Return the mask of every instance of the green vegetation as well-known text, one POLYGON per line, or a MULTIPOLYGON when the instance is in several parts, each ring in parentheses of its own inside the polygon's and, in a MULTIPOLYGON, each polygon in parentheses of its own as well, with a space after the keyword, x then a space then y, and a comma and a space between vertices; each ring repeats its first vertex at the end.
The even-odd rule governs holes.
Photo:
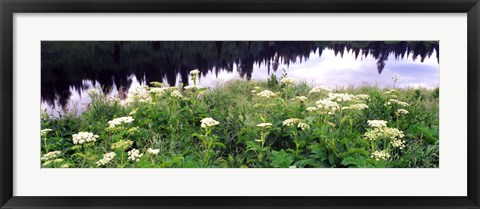
MULTIPOLYGON (((392 167, 398 168, 415 167, 438 167, 439 159, 439 99, 439 89, 384 89, 374 86, 352 87, 332 90, 321 86, 312 88, 305 83, 297 82, 285 75, 280 78, 273 76, 266 81, 252 81, 236 80, 220 84, 210 89, 193 86, 178 89, 174 87, 164 87, 157 82, 130 90, 127 101, 106 97, 97 89, 88 90, 92 101, 88 109, 79 116, 70 113, 55 117, 42 113, 41 161, 44 168, 61 167, 95 168, 99 167, 138 168, 150 167, 161 168, 203 168, 207 167, 250 168, 299 168, 392 167)), ((195 82, 199 72, 193 70, 190 75, 195 82)))

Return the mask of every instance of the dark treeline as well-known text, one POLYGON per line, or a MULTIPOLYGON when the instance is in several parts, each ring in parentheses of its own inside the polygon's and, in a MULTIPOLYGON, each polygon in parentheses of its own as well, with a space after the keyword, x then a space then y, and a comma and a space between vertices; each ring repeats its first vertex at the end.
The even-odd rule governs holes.
POLYGON ((169 85, 174 85, 178 74, 181 78, 180 82, 188 83, 189 70, 198 69, 204 74, 225 71, 232 72, 235 65, 242 78, 250 79, 255 64, 268 66, 268 71, 276 71, 280 64, 288 64, 296 62, 298 58, 302 61, 308 59, 310 53, 319 50, 320 57, 324 49, 333 49, 336 56, 342 56, 346 52, 353 52, 357 59, 371 55, 377 60, 378 73, 382 72, 389 55, 393 54, 396 59, 403 59, 411 53, 414 59, 419 59, 423 62, 425 58, 430 57, 436 50, 437 60, 439 55, 439 44, 435 41, 392 41, 388 42, 378 41, 350 42, 280 41, 67 41, 41 41, 41 94, 42 100, 53 106, 56 100, 61 107, 66 104, 71 94, 70 90, 83 91, 87 87, 83 85, 83 80, 98 82, 105 92, 109 92, 113 86, 128 89, 132 82, 130 77, 133 73, 137 80, 146 82, 167 80, 169 85))

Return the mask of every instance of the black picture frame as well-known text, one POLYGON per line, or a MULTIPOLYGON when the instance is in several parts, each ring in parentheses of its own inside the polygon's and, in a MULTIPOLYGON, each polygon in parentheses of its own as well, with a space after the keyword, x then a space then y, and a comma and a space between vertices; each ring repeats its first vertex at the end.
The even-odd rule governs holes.
POLYGON ((479 100, 480 78, 479 74, 480 46, 479 38, 480 8, 479 0, 324 0, 180 0, 41 0, 0 0, 1 17, 0 96, 0 116, 1 120, 0 133, 0 202, 1 208, 147 208, 466 208, 480 208, 479 153, 479 100), (468 13, 468 150, 468 195, 464 197, 304 197, 31 197, 13 196, 13 128, 13 110, 15 106, 13 102, 13 14, 18 13, 87 13, 198 13, 202 12, 225 13, 256 13, 260 12, 273 13, 283 12, 290 13, 468 13))

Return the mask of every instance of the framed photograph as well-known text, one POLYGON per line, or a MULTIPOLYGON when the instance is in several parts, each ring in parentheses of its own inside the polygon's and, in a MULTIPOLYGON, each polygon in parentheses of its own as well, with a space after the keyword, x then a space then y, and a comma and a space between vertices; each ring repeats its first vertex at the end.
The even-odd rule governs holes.
POLYGON ((479 208, 478 78, 479 62, 479 0, 359 1, 294 1, 290 0, 232 1, 200 0, 171 1, 161 0, 143 1, 117 0, 68 1, 1 1, 2 20, 1 49, 0 204, 1 208, 365 208, 479 208))

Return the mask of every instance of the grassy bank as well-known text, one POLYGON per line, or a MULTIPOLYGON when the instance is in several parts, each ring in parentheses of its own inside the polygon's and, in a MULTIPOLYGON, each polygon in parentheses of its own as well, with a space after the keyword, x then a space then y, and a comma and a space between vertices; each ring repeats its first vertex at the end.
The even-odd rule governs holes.
POLYGON ((80 167, 84 168, 111 167, 159 167, 192 168, 215 167, 244 168, 336 167, 438 167, 439 155, 438 127, 439 123, 438 110, 438 89, 384 89, 368 86, 330 90, 323 87, 312 88, 304 83, 298 83, 288 78, 272 78, 263 82, 237 80, 224 83, 210 89, 192 86, 181 89, 165 87, 158 83, 130 90, 128 99, 124 101, 113 98, 107 98, 97 90, 88 90, 93 101, 82 115, 66 114, 55 118, 43 113, 41 147, 42 167, 80 167))

